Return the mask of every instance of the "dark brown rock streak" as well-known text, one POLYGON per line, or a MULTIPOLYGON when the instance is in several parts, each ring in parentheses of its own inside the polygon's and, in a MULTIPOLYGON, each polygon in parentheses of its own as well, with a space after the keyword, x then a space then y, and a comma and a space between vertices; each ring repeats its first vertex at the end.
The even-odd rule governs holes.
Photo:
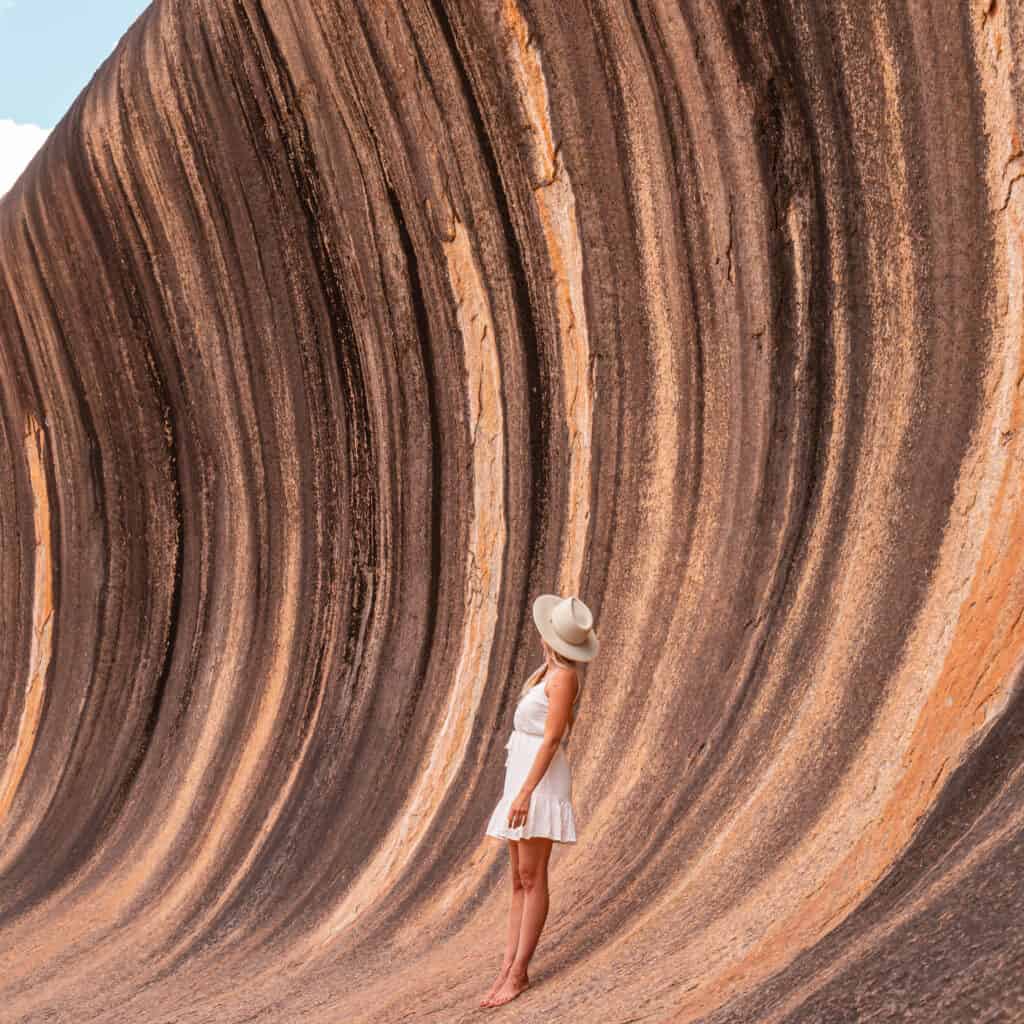
POLYGON ((570 748, 580 841, 553 854, 550 909, 527 992, 497 1014, 520 1021, 1024 1021, 1024 630, 1022 10, 1015 2, 500 0, 159 0, 133 25, 0 205, 0 657, 0 1019, 20 1022, 469 1021, 502 953, 508 852, 482 833, 499 791, 514 699, 541 652, 527 609, 540 591, 577 592, 595 609, 601 641, 570 748))

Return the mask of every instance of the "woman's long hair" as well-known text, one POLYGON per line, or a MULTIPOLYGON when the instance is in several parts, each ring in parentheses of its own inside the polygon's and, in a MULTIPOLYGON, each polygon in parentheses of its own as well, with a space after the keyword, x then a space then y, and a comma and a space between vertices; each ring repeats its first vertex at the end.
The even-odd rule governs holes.
MULTIPOLYGON (((548 644, 551 655, 552 664, 559 667, 574 669, 578 680, 577 701, 582 693, 584 682, 584 676, 585 662, 573 660, 561 654, 548 644)), ((528 677, 521 691, 520 699, 538 682, 541 675, 549 666, 546 659, 528 677)), ((571 737, 576 718, 575 705, 570 709, 570 720, 563 740, 567 745, 571 737)))

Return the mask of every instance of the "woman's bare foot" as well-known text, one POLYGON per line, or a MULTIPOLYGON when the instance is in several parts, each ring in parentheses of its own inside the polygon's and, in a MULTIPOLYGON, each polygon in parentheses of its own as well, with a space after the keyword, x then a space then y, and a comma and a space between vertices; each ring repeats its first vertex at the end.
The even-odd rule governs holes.
POLYGON ((510 970, 503 984, 488 1004, 490 1007, 501 1005, 513 999, 529 986, 529 979, 525 972, 520 974, 510 970))
POLYGON ((490 989, 483 998, 479 1004, 482 1008, 491 1005, 491 1001, 504 982, 508 974, 511 964, 502 966, 496 979, 490 989))

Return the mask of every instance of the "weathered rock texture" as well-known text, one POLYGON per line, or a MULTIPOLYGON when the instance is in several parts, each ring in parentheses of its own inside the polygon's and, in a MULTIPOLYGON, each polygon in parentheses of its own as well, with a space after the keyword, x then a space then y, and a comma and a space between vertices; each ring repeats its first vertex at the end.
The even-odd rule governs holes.
POLYGON ((513 701, 540 653, 528 606, 539 591, 577 592, 595 609, 601 641, 570 748, 581 842, 553 853, 550 912, 527 993, 495 1014, 512 1021, 1024 1021, 1024 580, 1021 69, 1024 11, 1007 0, 722 0, 706 3, 612 0, 159 0, 133 26, 0 207, 2 685, 0 712, 0 1017, 6 1022, 470 1021, 502 955, 509 851, 482 833, 500 789, 513 701))

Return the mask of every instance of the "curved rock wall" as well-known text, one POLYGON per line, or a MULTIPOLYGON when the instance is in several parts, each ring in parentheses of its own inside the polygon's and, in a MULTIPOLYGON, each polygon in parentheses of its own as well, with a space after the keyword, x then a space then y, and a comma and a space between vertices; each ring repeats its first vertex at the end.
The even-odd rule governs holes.
POLYGON ((581 842, 553 853, 550 910, 527 992, 500 1013, 515 1021, 1024 1020, 1024 818, 1022 307, 1021 9, 1008 0, 662 2, 158 0, 121 41, 0 207, 0 427, 2 431, 0 689, 0 1002, 9 1021, 469 1020, 502 954, 509 853, 482 831, 499 792, 514 700, 540 653, 528 606, 539 591, 578 592, 595 611, 601 641, 570 748, 581 842))

